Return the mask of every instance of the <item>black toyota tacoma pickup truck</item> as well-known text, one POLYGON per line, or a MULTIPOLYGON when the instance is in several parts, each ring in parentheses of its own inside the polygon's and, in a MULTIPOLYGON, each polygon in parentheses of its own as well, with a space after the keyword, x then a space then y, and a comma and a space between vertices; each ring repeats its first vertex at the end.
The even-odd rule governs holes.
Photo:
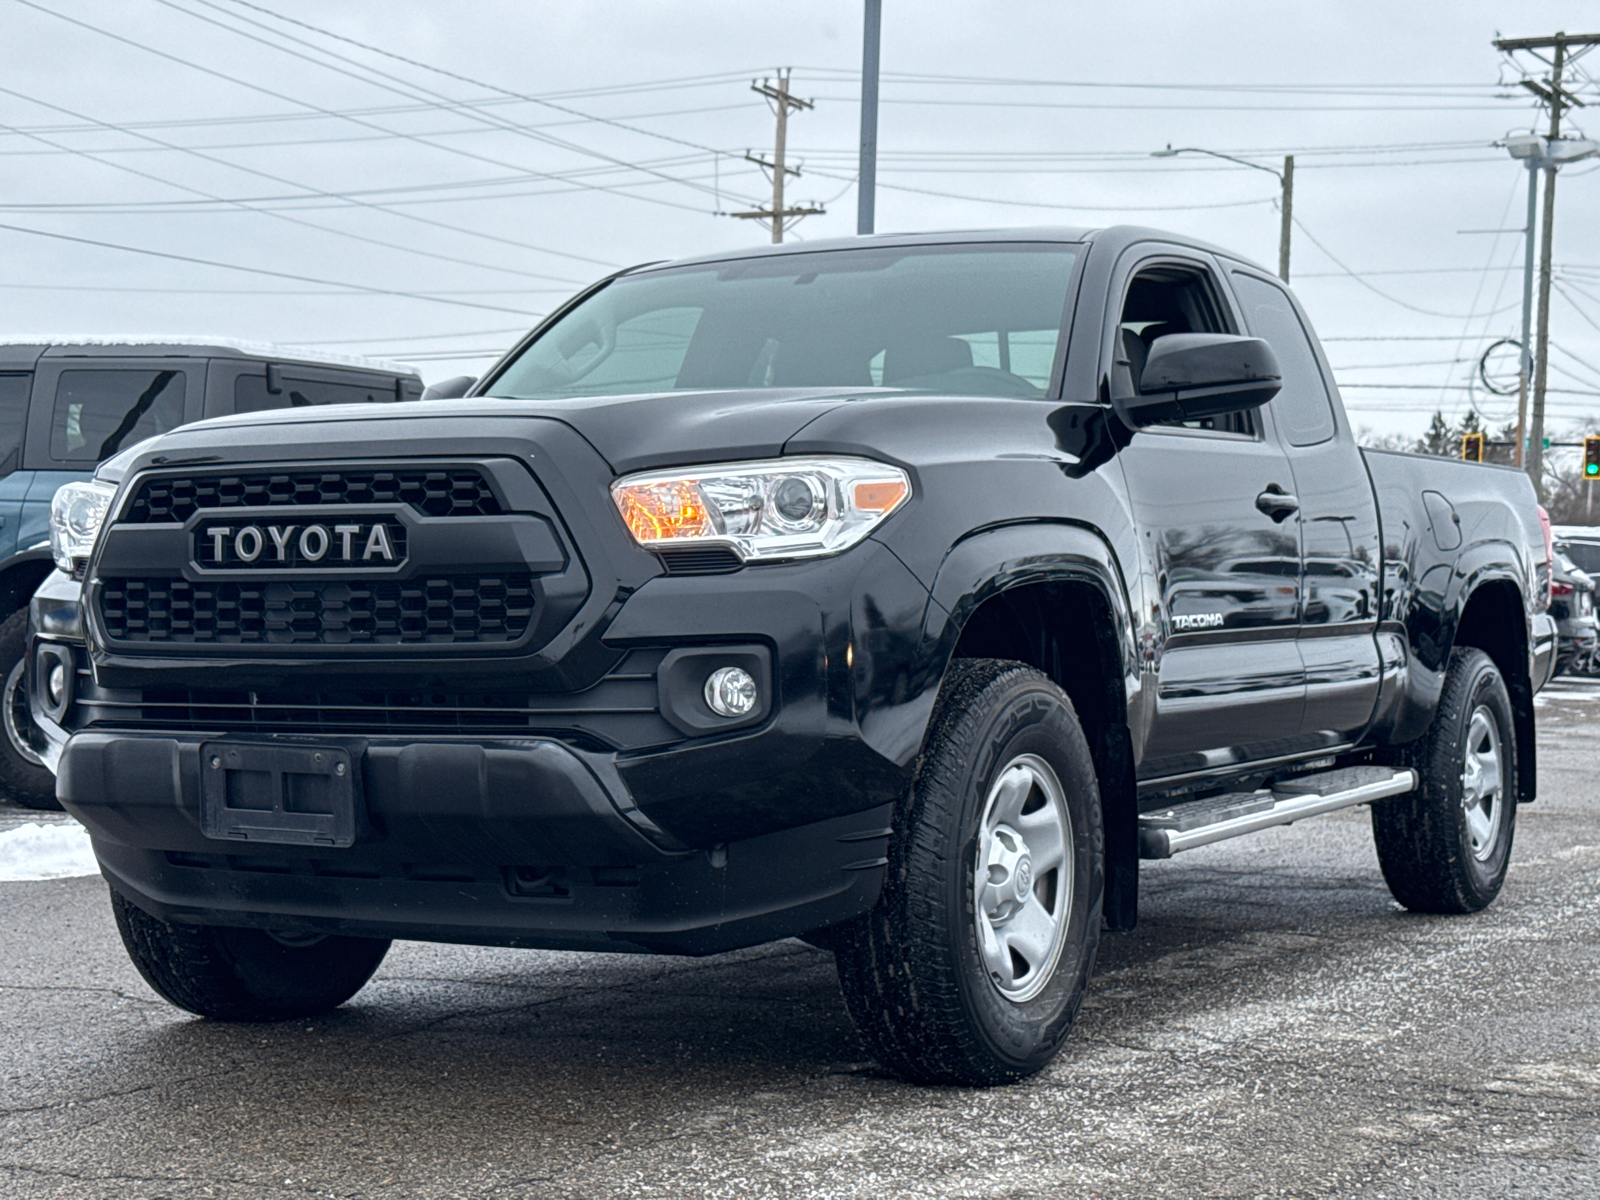
POLYGON ((1357 803, 1370 805, 1381 871, 1401 904, 1428 913, 1481 910, 1504 882, 1518 804, 1535 798, 1534 697, 1553 661, 1548 541, 1528 478, 1513 470, 1359 450, 1304 312, 1277 279, 1229 253, 1156 231, 1118 228, 882 237, 725 254, 620 272, 562 306, 462 398, 220 419, 176 430, 101 468, 107 518, 36 598, 29 684, 64 806, 90 829, 127 949, 151 986, 178 1006, 225 1021, 300 1017, 340 1004, 365 984, 394 937, 505 946, 706 954, 796 935, 835 951, 847 1005, 880 1063, 910 1080, 983 1084, 1020 1078, 1050 1061, 1079 1011, 1102 930, 1134 926, 1140 861, 1357 803))

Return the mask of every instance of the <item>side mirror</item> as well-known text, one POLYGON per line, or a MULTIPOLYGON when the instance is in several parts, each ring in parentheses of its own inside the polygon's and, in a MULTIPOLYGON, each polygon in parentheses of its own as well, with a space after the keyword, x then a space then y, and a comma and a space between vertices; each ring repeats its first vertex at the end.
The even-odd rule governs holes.
POLYGON ((423 391, 420 398, 425 400, 454 399, 464 397, 477 381, 476 377, 459 376, 447 379, 429 386, 423 391))
POLYGON ((1124 331, 1115 377, 1122 386, 1114 387, 1112 398, 1119 415, 1132 428, 1253 410, 1268 402, 1282 387, 1281 370, 1270 347, 1263 339, 1227 334, 1193 333, 1171 334, 1157 338, 1145 353, 1142 342, 1129 331, 1124 331), (1128 384, 1138 379, 1137 392, 1128 384))

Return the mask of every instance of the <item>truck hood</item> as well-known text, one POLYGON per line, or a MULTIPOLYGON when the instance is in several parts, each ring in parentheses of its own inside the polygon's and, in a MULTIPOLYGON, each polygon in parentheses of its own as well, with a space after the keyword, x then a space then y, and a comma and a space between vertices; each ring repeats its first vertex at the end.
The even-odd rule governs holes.
POLYGON ((187 457, 240 442, 239 433, 248 428, 255 442, 276 426, 327 425, 329 440, 381 440, 406 434, 393 427, 419 421, 461 420, 468 431, 495 418, 545 418, 566 424, 586 439, 618 474, 666 466, 778 456, 787 441, 812 421, 853 398, 891 389, 808 388, 681 392, 558 400, 468 399, 290 409, 217 418, 185 426, 137 446, 102 465, 99 477, 117 483, 135 458, 149 459, 151 455, 187 457))

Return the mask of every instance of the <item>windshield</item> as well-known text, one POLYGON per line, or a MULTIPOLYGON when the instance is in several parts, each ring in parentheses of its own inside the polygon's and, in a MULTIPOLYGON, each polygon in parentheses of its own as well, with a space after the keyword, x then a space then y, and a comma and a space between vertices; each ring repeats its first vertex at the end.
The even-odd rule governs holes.
POLYGON ((1558 542, 1560 551, 1569 557, 1577 568, 1591 575, 1600 576, 1600 543, 1569 541, 1558 542))
POLYGON ((920 247, 878 247, 773 256, 648 272, 616 280, 566 314, 523 352, 484 392, 490 397, 551 398, 716 389, 883 386, 1002 397, 1042 397, 1049 387, 1066 306, 1074 248, 1050 242, 920 247))

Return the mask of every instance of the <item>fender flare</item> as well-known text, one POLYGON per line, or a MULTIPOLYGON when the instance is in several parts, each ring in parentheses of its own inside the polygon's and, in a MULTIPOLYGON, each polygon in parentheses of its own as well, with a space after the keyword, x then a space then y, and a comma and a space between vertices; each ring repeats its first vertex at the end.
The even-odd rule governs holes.
POLYGON ((969 618, 984 602, 1019 587, 1043 583, 1084 584, 1098 592, 1111 616, 1119 680, 1107 680, 1109 719, 1098 728, 1087 729, 1100 786, 1105 843, 1105 887, 1103 918, 1109 930, 1132 931, 1137 921, 1139 858, 1137 827, 1138 811, 1133 742, 1127 719, 1127 698, 1137 684, 1138 656, 1127 586, 1114 549, 1095 529, 1068 522, 1027 522, 987 528, 969 534, 949 550, 934 577, 924 630, 925 649, 937 676, 942 679, 969 618))
POLYGON ((1445 608, 1449 623, 1447 644, 1451 650, 1458 644, 1461 621, 1471 600, 1486 586, 1506 584, 1514 591, 1522 620, 1520 628, 1522 653, 1512 658, 1519 671, 1502 669, 1507 688, 1512 698, 1517 746, 1517 789, 1519 802, 1532 802, 1537 796, 1536 734, 1528 650, 1532 636, 1526 589, 1522 580, 1491 543, 1471 547, 1458 564, 1456 578, 1459 582, 1445 608))
POLYGON ((12 555, 0 562, 0 605, 4 610, 2 617, 26 606, 34 591, 49 575, 54 566, 53 555, 48 543, 42 543, 12 555))
POLYGON ((987 528, 967 535, 948 551, 933 580, 925 634, 935 648, 932 655, 942 674, 970 615, 984 602, 1010 589, 1031 584, 1059 582, 1085 583, 1098 590, 1113 617, 1120 665, 1125 675, 1136 671, 1136 646, 1126 584, 1114 551, 1099 533, 1087 527, 1067 522, 1025 522, 987 528))

